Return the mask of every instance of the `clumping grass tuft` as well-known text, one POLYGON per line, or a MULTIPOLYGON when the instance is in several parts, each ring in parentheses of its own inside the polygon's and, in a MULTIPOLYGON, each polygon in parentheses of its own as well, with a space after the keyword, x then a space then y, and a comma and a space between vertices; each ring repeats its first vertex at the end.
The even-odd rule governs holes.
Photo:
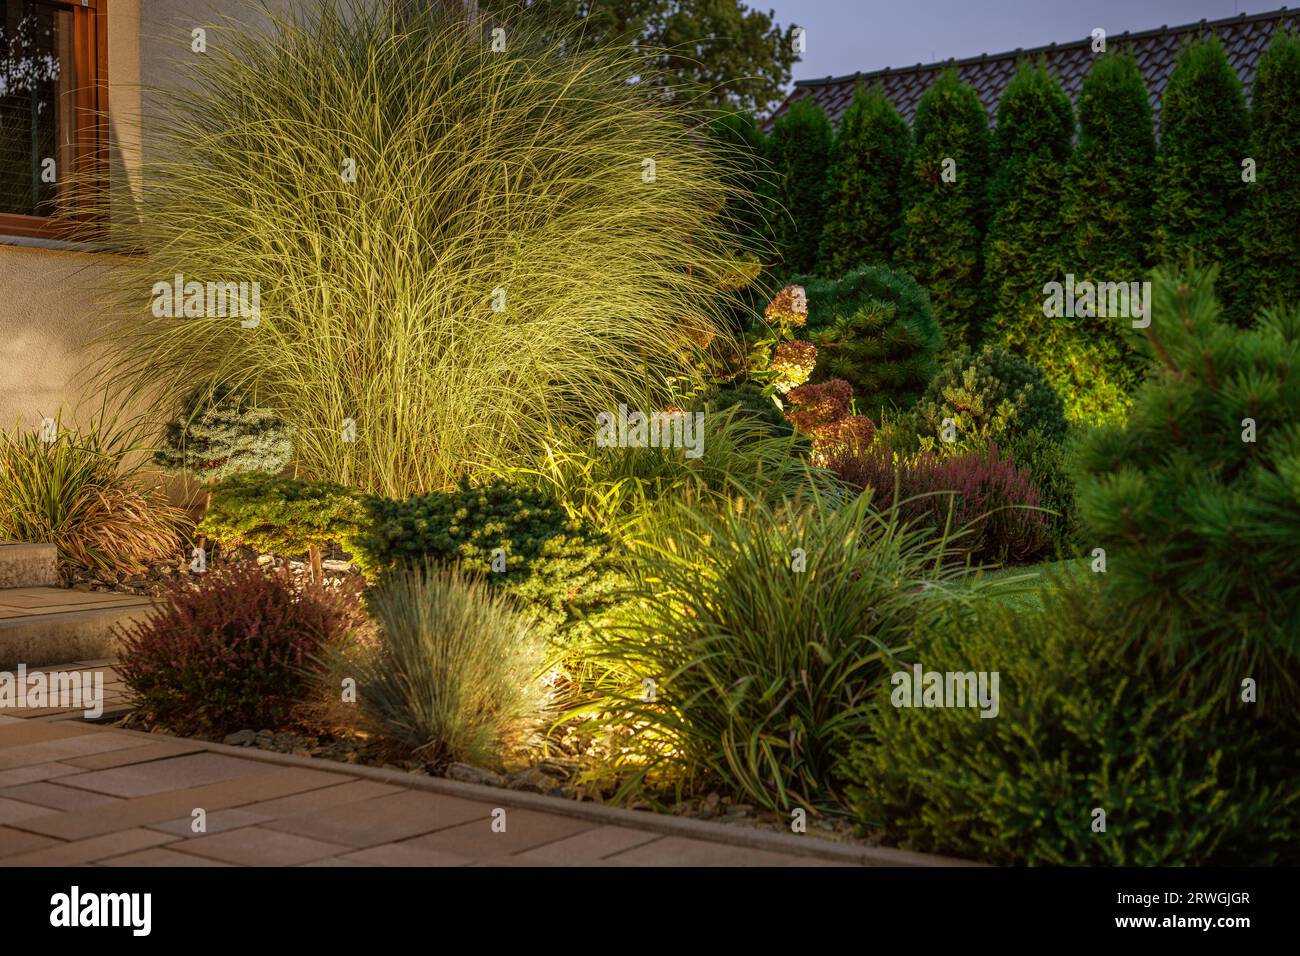
POLYGON ((61 565, 109 575, 140 573, 146 562, 178 554, 183 513, 170 505, 159 484, 146 476, 137 427, 123 426, 101 414, 82 429, 66 428, 56 419, 53 440, 39 430, 18 428, 0 434, 0 540, 55 544, 61 565))
POLYGON ((196 381, 216 380, 279 412, 293 431, 299 472, 393 497, 447 487, 490 466, 526 463, 556 435, 583 442, 595 433, 595 415, 624 401, 653 412, 677 381, 692 378, 698 344, 714 335, 731 302, 715 281, 731 240, 723 206, 735 190, 725 174, 738 159, 698 133, 700 117, 625 80, 636 54, 618 47, 567 50, 562 40, 540 40, 526 24, 511 25, 504 53, 491 50, 492 37, 450 14, 423 8, 395 21, 376 4, 326 2, 273 20, 270 29, 222 29, 220 42, 179 65, 184 79, 150 124, 143 193, 130 199, 133 221, 114 225, 116 240, 137 250, 117 275, 121 306, 103 341, 111 348, 105 370, 116 384, 178 402, 196 381), (154 283, 171 283, 178 272, 187 282, 259 282, 261 318, 253 328, 236 316, 156 317, 151 309, 154 283))
POLYGON ((864 731, 869 699, 888 675, 890 660, 949 602, 971 600, 979 589, 948 563, 950 541, 904 525, 896 511, 879 511, 865 495, 820 497, 772 506, 756 498, 739 498, 723 511, 679 505, 651 514, 629 544, 634 553, 634 602, 622 625, 597 634, 586 651, 591 661, 605 664, 609 673, 595 673, 590 712, 603 712, 612 731, 635 727, 624 739, 622 797, 650 794, 669 785, 680 791, 719 783, 750 801, 778 810, 831 805, 838 791, 833 768, 864 731))
POLYGON ((359 705, 364 722, 381 736, 404 745, 429 762, 464 761, 478 765, 493 765, 514 746, 526 743, 548 713, 549 692, 544 680, 547 647, 531 632, 531 621, 509 599, 491 590, 482 579, 464 574, 457 565, 446 569, 433 561, 399 566, 368 597, 370 611, 379 626, 378 643, 337 662, 338 673, 355 677, 359 705))

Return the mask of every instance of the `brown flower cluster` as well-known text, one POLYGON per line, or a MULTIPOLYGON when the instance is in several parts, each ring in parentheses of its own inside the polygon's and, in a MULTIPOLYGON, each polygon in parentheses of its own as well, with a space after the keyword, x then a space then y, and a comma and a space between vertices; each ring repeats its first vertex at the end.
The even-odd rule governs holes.
POLYGON ((832 379, 823 383, 802 385, 789 391, 787 397, 793 407, 787 415, 797 431, 813 438, 814 461, 822 465, 836 455, 855 454, 872 444, 876 425, 868 416, 850 414, 853 387, 844 379, 832 379))
POLYGON ((801 327, 806 324, 808 309, 806 294, 803 286, 789 285, 782 289, 773 299, 766 308, 764 314, 769 324, 786 325, 801 327))
POLYGON ((769 367, 772 372, 776 373, 775 387, 778 392, 785 393, 808 382, 816 363, 817 349, 812 343, 800 340, 780 343, 775 347, 769 367))

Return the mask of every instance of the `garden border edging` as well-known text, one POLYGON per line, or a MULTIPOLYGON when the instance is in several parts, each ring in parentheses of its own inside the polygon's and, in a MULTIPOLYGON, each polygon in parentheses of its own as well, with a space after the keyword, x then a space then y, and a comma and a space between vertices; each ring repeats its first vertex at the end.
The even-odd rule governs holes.
POLYGON ((983 863, 883 847, 866 847, 836 843, 811 836, 797 836, 750 829, 738 826, 576 801, 369 766, 338 763, 318 758, 304 757, 177 736, 114 728, 117 733, 128 733, 155 742, 162 738, 183 741, 208 751, 273 764, 348 774, 394 785, 504 806, 562 815, 610 826, 625 826, 677 837, 707 840, 752 849, 798 854, 837 862, 870 866, 946 867, 981 867, 983 863))

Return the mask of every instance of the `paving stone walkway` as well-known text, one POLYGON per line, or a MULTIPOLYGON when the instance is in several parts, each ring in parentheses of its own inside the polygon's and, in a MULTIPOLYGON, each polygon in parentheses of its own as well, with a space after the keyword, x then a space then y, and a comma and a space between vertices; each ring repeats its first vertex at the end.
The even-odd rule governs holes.
POLYGON ((811 838, 754 833, 716 824, 675 819, 457 783, 276 755, 242 756, 222 746, 98 726, 75 720, 26 719, 0 715, 0 866, 452 866, 497 865, 590 866, 695 865, 732 866, 930 865, 949 862, 897 851, 841 847, 811 838), (206 832, 193 832, 196 809, 206 817, 206 832))

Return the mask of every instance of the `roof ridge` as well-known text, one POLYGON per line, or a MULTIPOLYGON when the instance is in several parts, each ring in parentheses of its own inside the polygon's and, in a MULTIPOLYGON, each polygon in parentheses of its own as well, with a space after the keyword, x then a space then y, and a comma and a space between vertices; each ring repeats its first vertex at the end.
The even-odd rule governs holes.
MULTIPOLYGON (((1055 51, 1066 51, 1079 47, 1087 47, 1092 41, 1091 36, 1066 43, 1055 42, 1028 49, 1020 48, 990 55, 986 53, 959 60, 952 58, 906 67, 887 67, 873 71, 848 74, 839 77, 799 80, 794 83, 794 88, 813 88, 858 82, 889 74, 897 75, 912 72, 935 71, 943 69, 1055 51)), ((1107 35, 1107 39, 1120 38, 1131 41, 1159 35, 1174 35, 1199 29, 1204 29, 1276 19, 1286 16, 1289 8, 1285 5, 1277 9, 1259 14, 1243 13, 1213 21, 1203 19, 1171 28, 1167 25, 1136 32, 1125 31, 1121 34, 1107 35)), ((1300 9, 1291 11, 1291 15, 1300 17, 1300 9)))

